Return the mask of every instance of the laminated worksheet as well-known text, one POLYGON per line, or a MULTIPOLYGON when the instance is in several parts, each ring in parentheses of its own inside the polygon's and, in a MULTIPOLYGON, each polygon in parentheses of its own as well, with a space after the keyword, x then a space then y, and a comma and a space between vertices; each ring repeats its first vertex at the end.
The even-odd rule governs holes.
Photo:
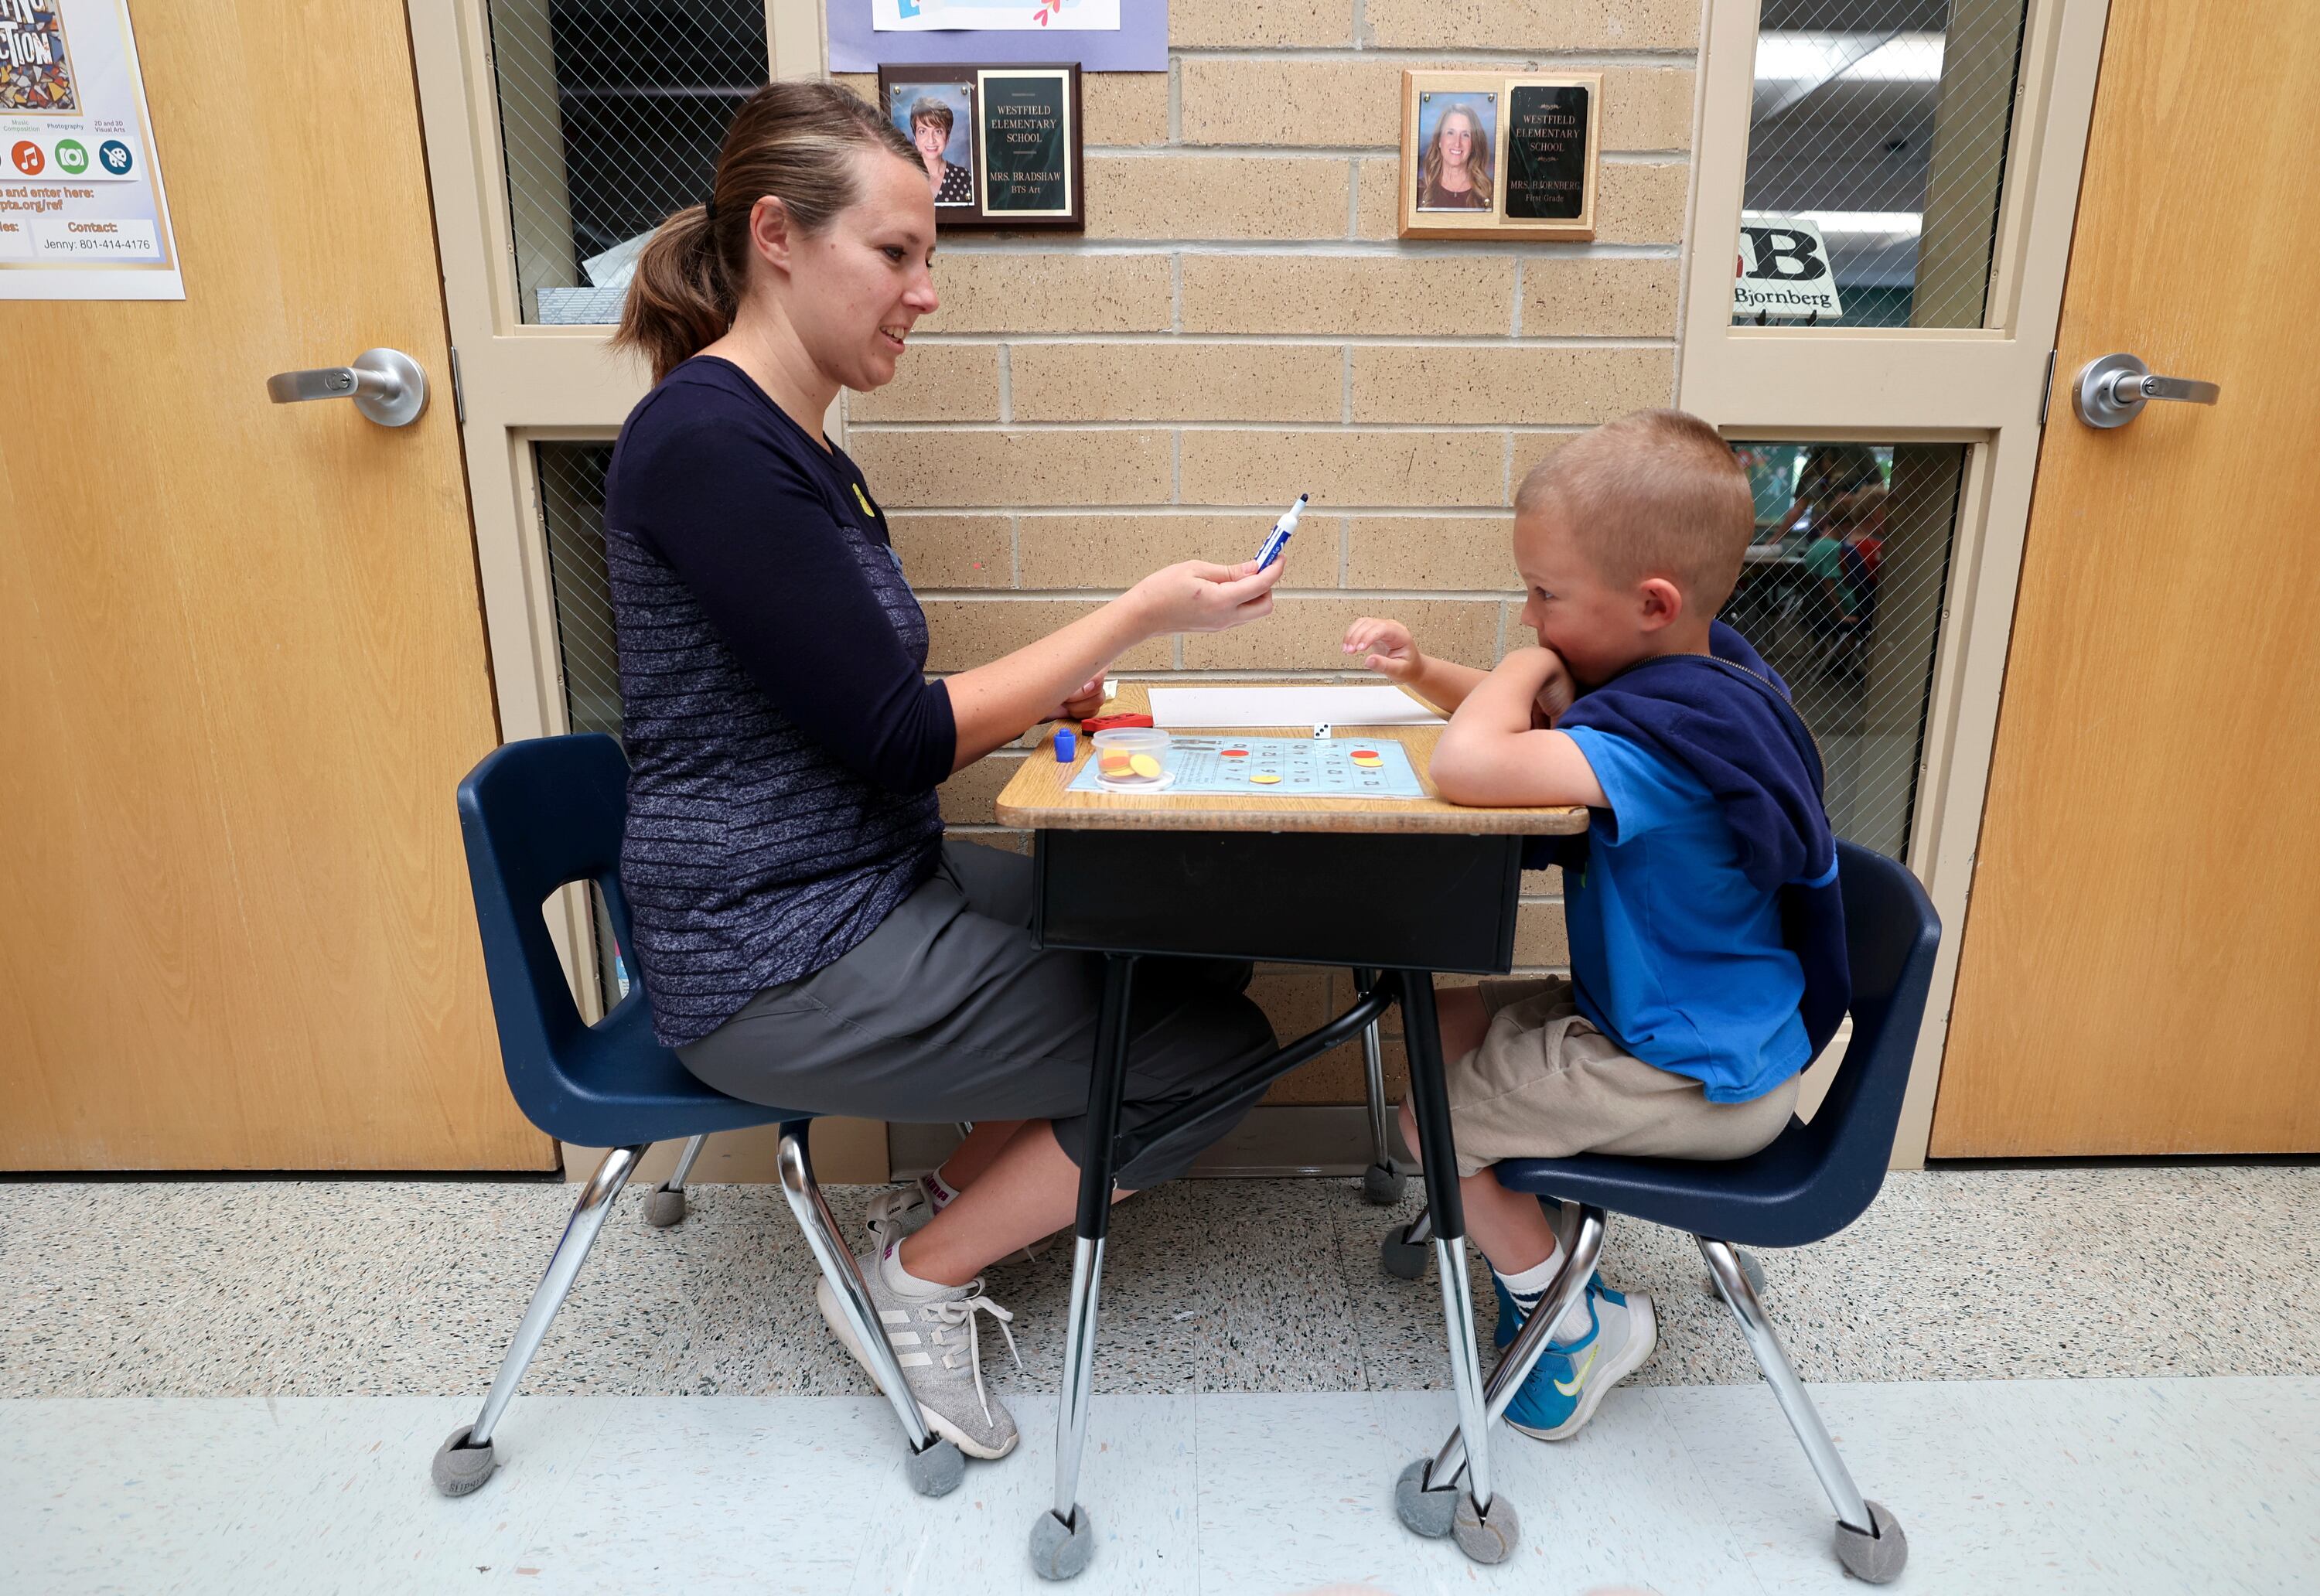
POLYGON ((1149 695, 1154 724, 1164 729, 1307 726, 1375 726, 1440 724, 1444 717, 1422 703, 1391 685, 1279 685, 1257 687, 1152 687, 1149 695))
MULTIPOLYGON (((1314 798, 1417 799, 1427 795, 1404 748, 1393 739, 1175 736, 1164 752, 1165 775, 1145 790, 1177 795, 1252 795, 1314 798)), ((1067 785, 1068 792, 1085 793, 1129 790, 1101 780, 1096 759, 1090 758, 1067 785)))

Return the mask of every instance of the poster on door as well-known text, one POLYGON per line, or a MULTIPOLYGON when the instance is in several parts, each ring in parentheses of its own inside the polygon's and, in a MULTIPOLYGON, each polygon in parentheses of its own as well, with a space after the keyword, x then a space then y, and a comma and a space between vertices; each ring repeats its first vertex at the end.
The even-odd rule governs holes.
POLYGON ((142 81, 125 0, 0 0, 0 299, 159 300, 186 297, 153 145, 142 81))

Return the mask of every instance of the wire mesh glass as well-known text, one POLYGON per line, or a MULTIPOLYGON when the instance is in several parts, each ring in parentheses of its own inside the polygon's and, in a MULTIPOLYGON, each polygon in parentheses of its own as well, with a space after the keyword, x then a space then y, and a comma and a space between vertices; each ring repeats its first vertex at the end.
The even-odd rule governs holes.
POLYGON ((1785 680, 1824 757, 1829 816, 1837 834, 1899 859, 1906 859, 1966 449, 1964 446, 1738 441, 1733 445, 1754 490, 1758 534, 1723 618, 1748 638, 1785 680))
POLYGON ((1806 294, 1770 295, 1771 308, 1735 312, 1735 322, 1854 327, 1971 327, 1983 324, 2027 0, 1764 0, 1760 22, 1739 253, 1745 285, 1832 277, 1839 308, 1835 313, 1806 294))
POLYGON ((705 199, 719 148, 736 109, 768 76, 765 0, 490 0, 489 17, 521 313, 527 322, 597 323, 616 322, 636 248, 669 213, 705 199))
MULTIPOLYGON (((622 708, 618 658, 603 539, 603 485, 612 452, 610 443, 545 442, 533 445, 556 621, 562 691, 569 731, 621 735, 622 708)), ((601 893, 592 884, 586 890, 595 936, 600 1007, 606 1010, 626 994, 630 977, 625 952, 618 944, 601 893)))

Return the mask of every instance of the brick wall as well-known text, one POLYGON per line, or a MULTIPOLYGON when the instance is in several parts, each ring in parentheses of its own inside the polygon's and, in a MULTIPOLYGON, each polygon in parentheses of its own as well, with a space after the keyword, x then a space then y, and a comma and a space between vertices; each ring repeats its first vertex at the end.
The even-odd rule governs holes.
MULTIPOLYGON (((932 669, 961 669, 1027 642, 1160 566, 1183 558, 1243 559, 1297 492, 1313 493, 1273 617, 1233 633, 1155 639, 1118 662, 1122 676, 1330 679, 1343 674, 1337 639, 1356 613, 1404 618, 1431 651, 1481 667, 1522 639, 1507 542, 1511 490, 1530 465, 1586 424, 1671 398, 1700 0, 1172 0, 1170 71, 1083 79, 1088 229, 1083 238, 950 234, 935 271, 943 308, 921 322, 895 383, 848 401, 848 446, 877 489, 934 630, 932 669), (1600 69, 1605 78, 1598 241, 1586 245, 1395 240, 1400 73, 1405 68, 1552 68, 1600 69)), ((1284 1034, 1308 1029, 1351 996, 1345 975, 1279 966, 1260 972, 1256 992, 1284 1034)), ((1023 754, 1008 749, 956 775, 943 790, 944 812, 958 833, 1018 848, 1022 839, 992 827, 992 800, 1023 754)), ((1517 957, 1523 969, 1557 969, 1567 957, 1552 873, 1527 881, 1517 957)), ((1358 1055, 1346 1048, 1276 1087, 1272 1102, 1358 1102, 1358 1055)), ((841 79, 875 100, 875 78, 841 79)))

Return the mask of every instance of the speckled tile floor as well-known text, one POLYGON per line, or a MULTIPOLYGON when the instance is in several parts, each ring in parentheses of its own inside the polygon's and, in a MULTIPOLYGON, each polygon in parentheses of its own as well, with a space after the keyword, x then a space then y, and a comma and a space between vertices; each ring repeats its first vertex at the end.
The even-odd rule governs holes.
MULTIPOLYGON (((0 1273, 12 1301, 0 1354, 0 1397, 480 1396, 561 1228, 572 1189, 545 1183, 0 1183, 0 1273)), ((2320 1374, 2320 1168, 2269 1166, 1948 1172, 1893 1175, 1863 1220, 1819 1247, 1766 1256, 1769 1309, 1802 1375, 1813 1382, 2320 1374)), ((1365 1206, 1349 1181, 1197 1182, 1145 1193, 1119 1211, 1107 1267, 1098 1390, 1153 1394, 1388 1391, 1439 1387, 1445 1378, 1436 1286, 1382 1276, 1375 1245, 1394 1212, 1365 1206)), ((684 1225, 663 1233, 641 1223, 639 1193, 627 1193, 524 1384, 539 1395, 850 1394, 869 1389, 826 1334, 810 1301, 810 1261, 777 1192, 766 1187, 701 1186, 684 1225)), ((1699 1289, 1697 1255, 1682 1237, 1615 1220, 1603 1268, 1612 1281, 1656 1293, 1662 1346, 1638 1383, 1681 1385, 1749 1383, 1756 1377, 1737 1334, 1699 1289)), ((987 1360, 1001 1390, 1052 1391, 1070 1253, 1058 1245, 1035 1262, 993 1271, 991 1294, 1016 1310, 1025 1370, 987 1360)), ((867 1190, 834 1188, 831 1205, 852 1233, 867 1190)))

